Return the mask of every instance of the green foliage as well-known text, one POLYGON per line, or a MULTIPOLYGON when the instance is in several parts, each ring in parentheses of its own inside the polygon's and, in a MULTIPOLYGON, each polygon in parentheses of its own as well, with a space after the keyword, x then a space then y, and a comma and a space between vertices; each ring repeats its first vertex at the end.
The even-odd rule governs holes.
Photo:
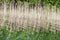
POLYGON ((0 5, 2 5, 2 0, 0 0, 0 5))
POLYGON ((6 3, 9 4, 10 4, 12 0, 6 0, 6 3))
MULTIPOLYGON (((29 4, 32 5, 32 6, 36 4, 39 4, 43 6, 47 6, 48 4, 49 6, 56 6, 57 8, 60 8, 60 0, 14 0, 14 3, 16 1, 17 4, 18 2, 28 2, 29 4), (34 4, 32 5, 32 4, 34 4)), ((6 0, 6 3, 9 4, 11 3, 11 1, 13 1, 13 0, 6 0)), ((0 5, 2 3, 2 0, 0 0, 0 5)))
POLYGON ((40 2, 40 0, 29 0, 29 3, 35 4, 39 4, 40 2))
POLYGON ((16 29, 15 25, 12 29, 13 29, 11 33, 10 30, 10 29, 6 28, 10 26, 4 26, 4 28, 1 28, 0 31, 0 40, 60 40, 60 32, 54 32, 56 33, 49 31, 51 30, 48 30, 41 28, 40 29, 38 32, 35 30, 33 30, 33 28, 26 29, 18 30, 20 31, 16 30, 16 29))

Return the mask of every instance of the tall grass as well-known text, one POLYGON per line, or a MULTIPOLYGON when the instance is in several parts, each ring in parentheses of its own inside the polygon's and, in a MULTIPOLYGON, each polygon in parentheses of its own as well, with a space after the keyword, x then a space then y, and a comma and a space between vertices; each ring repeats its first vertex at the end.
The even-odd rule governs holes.
POLYGON ((8 0, 4 1, 0 0, 3 2, 0 8, 0 16, 1 14, 0 19, 0 40, 46 40, 44 39, 49 40, 60 40, 60 14, 59 14, 60 12, 59 8, 57 11, 56 7, 57 8, 54 4, 54 6, 46 5, 48 6, 43 6, 43 5, 45 1, 43 0, 41 6, 39 5, 38 7, 37 3, 40 3, 40 0, 29 0, 27 3, 27 0, 24 1, 24 2, 21 0, 22 1, 18 1, 17 5, 13 3, 15 2, 13 1, 9 1, 8 3, 8 0), (36 6, 33 6, 34 5, 36 6))
POLYGON ((14 3, 14 5, 19 4, 21 1, 23 5, 25 1, 26 2, 31 6, 39 6, 37 5, 43 6, 41 7, 48 6, 49 4, 50 7, 55 6, 58 8, 60 8, 60 0, 4 0, 0 0, 0 4, 4 3, 4 1, 9 5, 9 4, 14 3))
MULTIPOLYGON (((0 29, 0 40, 60 40, 60 32, 56 31, 55 33, 50 31, 51 30, 47 30, 43 28, 39 28, 41 29, 37 32, 36 30, 33 30, 33 28, 27 29, 22 29, 22 28, 18 30, 17 30, 15 26, 14 25, 12 31, 9 31, 12 29, 8 28, 7 27, 6 25, 3 29, 0 29)), ((9 26, 8 25, 8 27, 9 27, 9 26)))

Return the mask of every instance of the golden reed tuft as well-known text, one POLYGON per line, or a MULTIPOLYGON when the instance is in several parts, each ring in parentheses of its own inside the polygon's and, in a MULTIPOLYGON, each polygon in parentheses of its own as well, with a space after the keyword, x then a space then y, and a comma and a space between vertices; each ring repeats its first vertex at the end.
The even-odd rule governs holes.
POLYGON ((58 27, 59 29, 60 21, 60 13, 59 15, 60 11, 59 13, 60 10, 57 10, 56 12, 56 7, 54 5, 50 11, 50 8, 48 7, 42 8, 41 6, 39 7, 29 8, 29 7, 27 3, 24 3, 24 5, 20 5, 20 4, 16 6, 18 7, 14 7, 13 4, 10 4, 9 6, 5 4, 1 6, 3 7, 0 7, 0 26, 7 25, 5 24, 10 25, 11 28, 12 25, 16 25, 18 28, 21 27, 25 28, 29 27, 33 27, 39 29, 40 27, 44 27, 44 28, 48 29, 48 28, 50 25, 52 29, 55 29, 59 30, 58 27))

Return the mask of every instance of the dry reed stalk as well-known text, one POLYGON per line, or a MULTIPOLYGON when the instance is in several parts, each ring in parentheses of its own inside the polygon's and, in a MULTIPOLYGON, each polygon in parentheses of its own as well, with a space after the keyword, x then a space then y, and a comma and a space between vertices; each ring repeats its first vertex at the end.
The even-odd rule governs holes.
MULTIPOLYGON (((0 9, 0 15, 3 17, 1 17, 2 21, 0 24, 3 24, 4 25, 6 20, 9 22, 6 24, 9 24, 11 28, 12 31, 12 25, 18 26, 17 27, 18 30, 20 28, 18 27, 26 28, 31 27, 35 27, 33 28, 40 29, 38 28, 43 27, 47 29, 48 29, 48 28, 51 22, 52 28, 54 24, 55 25, 56 22, 56 25, 59 25, 60 25, 59 22, 60 24, 60 21, 57 20, 60 20, 60 15, 59 17, 60 13, 59 15, 59 9, 57 13, 56 11, 56 7, 55 6, 51 8, 53 9, 51 11, 47 6, 47 9, 44 8, 44 9, 41 7, 37 7, 39 8, 35 7, 34 9, 27 7, 29 6, 25 4, 24 6, 19 5, 21 6, 18 5, 16 9, 15 10, 14 6, 11 5, 11 3, 9 9, 7 9, 7 5, 5 3, 4 5, 4 9, 2 9, 2 12, 0 9), (3 10, 4 10, 4 11, 3 12, 3 10), (2 16, 2 15, 3 15, 4 16, 2 16), (3 18, 3 19, 2 20, 2 18, 3 18)), ((57 26, 58 27, 60 26, 57 26)))

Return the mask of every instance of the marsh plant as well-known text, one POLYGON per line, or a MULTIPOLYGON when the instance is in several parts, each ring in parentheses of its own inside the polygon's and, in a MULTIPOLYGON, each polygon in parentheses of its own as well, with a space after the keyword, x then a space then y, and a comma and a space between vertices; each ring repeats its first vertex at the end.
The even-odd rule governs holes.
POLYGON ((36 31, 36 28, 34 31, 33 28, 28 29, 24 29, 22 28, 18 30, 17 31, 15 26, 11 26, 13 27, 12 31, 11 28, 9 28, 8 24, 6 27, 5 25, 5 27, 0 29, 0 40, 60 40, 60 32, 56 31, 57 32, 53 32, 49 30, 47 30, 41 27, 39 31, 36 31), (8 26, 8 29, 7 27, 8 26), (10 30, 11 30, 11 31, 10 32, 10 30))
POLYGON ((59 4, 60 1, 58 0, 57 1, 55 0, 56 1, 50 0, 0 0, 0 40, 60 40, 60 11, 59 6, 60 2, 59 4))

